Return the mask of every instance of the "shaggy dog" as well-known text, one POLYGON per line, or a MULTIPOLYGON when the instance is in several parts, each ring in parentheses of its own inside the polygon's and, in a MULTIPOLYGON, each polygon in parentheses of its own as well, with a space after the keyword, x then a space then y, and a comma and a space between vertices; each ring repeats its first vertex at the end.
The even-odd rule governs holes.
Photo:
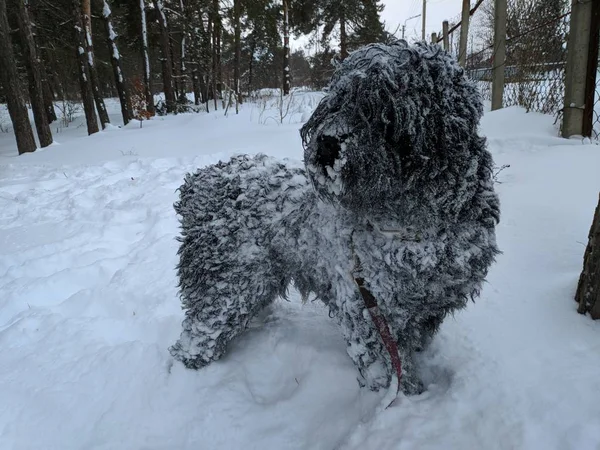
POLYGON ((229 344, 261 309, 282 296, 292 284, 305 299, 312 294, 326 304, 341 326, 349 354, 360 372, 359 381, 373 390, 389 386, 395 372, 393 364, 398 355, 402 363, 401 389, 407 394, 419 393, 423 389, 414 360, 415 352, 425 348, 447 315, 463 307, 478 294, 497 252, 494 229, 499 219, 499 203, 493 187, 492 158, 477 130, 483 108, 476 86, 468 80, 453 57, 436 46, 421 43, 411 46, 402 40, 391 45, 373 44, 356 51, 336 67, 328 92, 301 131, 304 148, 304 166, 261 155, 236 157, 187 175, 174 208, 182 220, 178 272, 183 307, 186 311, 181 337, 169 351, 189 368, 198 369, 222 357, 229 344), (395 342, 391 351, 375 318, 380 317, 395 342), (378 317, 368 310, 377 302, 378 317))

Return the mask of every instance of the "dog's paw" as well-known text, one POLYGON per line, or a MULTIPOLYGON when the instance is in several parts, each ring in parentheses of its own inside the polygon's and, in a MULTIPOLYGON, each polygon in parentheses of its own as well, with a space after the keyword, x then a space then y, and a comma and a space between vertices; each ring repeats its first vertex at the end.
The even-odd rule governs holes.
POLYGON ((403 376, 400 385, 400 389, 405 395, 410 396, 422 394, 425 390, 424 384, 421 380, 416 377, 408 376, 403 376))

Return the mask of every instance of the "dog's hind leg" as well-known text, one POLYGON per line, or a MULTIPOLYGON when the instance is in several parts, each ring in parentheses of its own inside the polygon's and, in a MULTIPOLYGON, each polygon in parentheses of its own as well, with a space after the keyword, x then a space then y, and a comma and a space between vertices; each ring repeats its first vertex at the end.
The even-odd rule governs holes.
POLYGON ((288 196, 302 197, 307 190, 307 182, 300 169, 289 168, 266 155, 246 156, 242 155, 231 160, 199 169, 196 173, 187 175, 180 189, 180 198, 175 207, 181 222, 178 274, 182 304, 186 314, 180 339, 170 349, 172 355, 190 368, 200 368, 221 357, 227 349, 228 344, 246 328, 249 321, 266 306, 285 292, 290 280, 283 261, 273 249, 272 241, 295 203, 289 200, 288 196))
POLYGON ((249 270, 245 272, 227 273, 231 277, 228 284, 218 281, 206 289, 196 301, 194 307, 187 310, 185 319, 182 324, 183 329, 180 338, 170 349, 171 354, 177 359, 181 361, 189 368, 198 369, 220 358, 225 353, 230 342, 247 328, 249 321, 280 295, 280 287, 272 277, 263 278, 255 272, 249 270))

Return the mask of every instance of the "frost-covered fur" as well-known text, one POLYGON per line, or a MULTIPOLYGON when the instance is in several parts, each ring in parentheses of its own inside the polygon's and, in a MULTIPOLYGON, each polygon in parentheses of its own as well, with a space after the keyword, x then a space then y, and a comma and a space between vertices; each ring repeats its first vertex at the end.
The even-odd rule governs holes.
POLYGON ((178 270, 182 300, 186 313, 181 336, 170 352, 190 368, 200 368, 223 356, 230 341, 242 332, 255 314, 294 285, 305 298, 313 295, 328 305, 347 342, 347 351, 360 372, 360 381, 374 389, 388 386, 393 373, 389 357, 353 279, 360 276, 373 295, 397 342, 403 367, 402 388, 409 395, 423 390, 414 363, 414 353, 425 348, 447 314, 464 307, 479 291, 497 252, 494 229, 499 217, 499 203, 493 189, 491 156, 477 130, 483 106, 476 87, 467 79, 453 58, 436 46, 421 44, 410 46, 402 41, 389 45, 370 45, 351 54, 335 71, 328 93, 300 132, 305 146, 305 167, 263 155, 239 156, 187 175, 175 210, 181 217, 182 235, 178 270))

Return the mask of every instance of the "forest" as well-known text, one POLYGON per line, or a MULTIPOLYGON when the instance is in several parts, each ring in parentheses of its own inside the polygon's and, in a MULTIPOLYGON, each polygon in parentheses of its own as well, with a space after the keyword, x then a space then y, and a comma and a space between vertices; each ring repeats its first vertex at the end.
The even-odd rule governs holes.
POLYGON ((383 6, 380 0, 200 0, 0 0, 0 103, 7 103, 20 154, 37 149, 26 106, 31 105, 40 146, 49 146, 53 140, 50 124, 57 119, 54 104, 59 101, 65 111, 75 102, 81 102, 85 113, 88 135, 104 128, 110 121, 104 101, 108 97, 119 97, 124 125, 134 118, 143 120, 153 116, 197 110, 209 111, 220 103, 241 104, 246 97, 263 88, 280 88, 286 96, 292 86, 324 87, 333 69, 332 60, 344 60, 350 51, 365 44, 389 40, 391 36, 385 29, 380 16, 383 6), (309 55, 302 47, 290 52, 290 39, 300 39, 312 50, 309 55), (165 93, 157 102, 154 95, 158 93, 165 93))

